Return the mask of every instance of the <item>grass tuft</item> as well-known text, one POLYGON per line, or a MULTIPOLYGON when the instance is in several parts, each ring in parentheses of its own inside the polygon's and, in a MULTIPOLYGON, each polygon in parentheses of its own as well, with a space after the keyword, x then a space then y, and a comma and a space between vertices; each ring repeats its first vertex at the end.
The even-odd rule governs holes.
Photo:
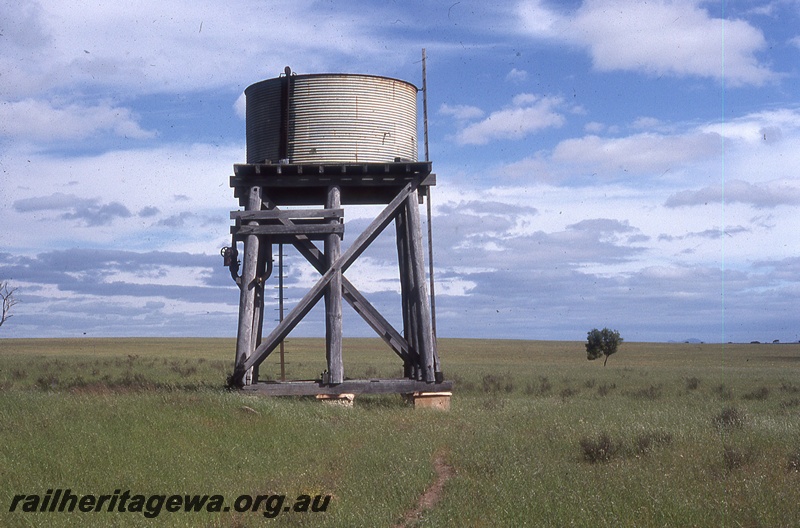
POLYGON ((758 388, 744 395, 743 394, 743 399, 748 400, 765 400, 769 397, 770 392, 769 388, 765 386, 762 386, 758 388))
POLYGON ((726 407, 717 415, 713 419, 714 425, 719 429, 725 429, 738 428, 742 427, 745 421, 745 415, 735 407, 726 407))
POLYGON ((616 383, 606 384, 605 383, 597 387, 597 395, 603 397, 607 396, 612 390, 616 389, 616 383))
POLYGON ((527 395, 547 396, 551 392, 552 388, 552 385, 547 376, 540 376, 537 384, 530 382, 527 383, 524 392, 527 395))
POLYGON ((579 441, 583 456, 583 459, 587 462, 592 464, 606 462, 612 459, 618 451, 618 446, 612 440, 608 433, 602 432, 596 438, 584 437, 579 441))
POLYGON ((800 473, 800 448, 789 455, 786 468, 788 472, 800 473))
POLYGON ((698 377, 690 377, 685 380, 685 384, 686 390, 693 391, 698 389, 700 385, 701 381, 698 377))
POLYGON ((733 390, 725 386, 725 384, 721 384, 713 388, 714 395, 715 393, 720 399, 727 400, 732 399, 733 395, 733 390))
POLYGON ((635 391, 629 393, 630 396, 636 399, 651 400, 656 400, 660 398, 662 393, 661 386, 651 385, 648 387, 642 388, 635 391))
POLYGON ((742 468, 744 466, 752 462, 754 458, 753 452, 749 449, 735 448, 731 446, 724 446, 723 451, 723 463, 726 470, 731 471, 742 468))
POLYGON ((514 388, 513 379, 510 374, 505 374, 501 375, 495 374, 485 374, 482 379, 482 388, 484 393, 489 393, 491 394, 503 392, 508 393, 512 393, 514 388))
POLYGON ((567 387, 563 389, 559 393, 562 400, 566 400, 573 396, 579 394, 580 390, 571 387, 567 387))
POLYGON ((664 431, 652 431, 650 432, 642 433, 637 436, 635 442, 635 453, 640 456, 648 454, 652 452, 657 448, 670 445, 673 440, 673 436, 671 433, 664 431))

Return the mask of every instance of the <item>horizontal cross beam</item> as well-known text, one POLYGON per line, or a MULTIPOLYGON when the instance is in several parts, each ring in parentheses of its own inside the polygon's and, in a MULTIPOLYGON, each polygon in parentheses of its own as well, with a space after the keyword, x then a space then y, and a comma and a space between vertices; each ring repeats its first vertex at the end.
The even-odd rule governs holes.
POLYGON ((249 211, 233 211, 229 214, 231 219, 238 219, 242 221, 256 220, 261 221, 280 221, 286 219, 292 220, 299 219, 322 219, 326 220, 343 218, 344 212, 343 208, 331 209, 299 209, 283 210, 275 208, 271 210, 249 211))
POLYGON ((249 235, 310 235, 314 236, 334 234, 342 236, 344 232, 344 225, 340 223, 334 224, 293 224, 288 226, 284 225, 253 225, 231 226, 231 234, 241 237, 249 235))

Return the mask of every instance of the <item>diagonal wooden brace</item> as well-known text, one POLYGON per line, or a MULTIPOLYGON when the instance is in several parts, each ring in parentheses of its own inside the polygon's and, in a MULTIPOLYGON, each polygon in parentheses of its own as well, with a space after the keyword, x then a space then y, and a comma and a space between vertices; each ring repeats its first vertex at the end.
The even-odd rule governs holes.
MULTIPOLYGON (((405 363, 416 363, 417 353, 408 342, 358 290, 346 277, 342 276, 343 297, 351 305, 354 310, 405 363)), ((291 243, 320 274, 324 274, 327 268, 323 255, 317 247, 306 235, 296 235, 291 243)), ((281 215, 277 214, 282 224, 289 227, 293 224, 292 219, 281 215)), ((279 209, 265 197, 265 201, 275 212, 279 209)))
POLYGON ((336 271, 344 272, 367 248, 393 219, 408 197, 417 187, 418 183, 408 183, 387 206, 369 225, 353 243, 331 266, 308 292, 255 350, 245 362, 237 366, 232 378, 233 383, 243 385, 246 371, 256 365, 260 365, 277 346, 324 295, 325 289, 336 271))

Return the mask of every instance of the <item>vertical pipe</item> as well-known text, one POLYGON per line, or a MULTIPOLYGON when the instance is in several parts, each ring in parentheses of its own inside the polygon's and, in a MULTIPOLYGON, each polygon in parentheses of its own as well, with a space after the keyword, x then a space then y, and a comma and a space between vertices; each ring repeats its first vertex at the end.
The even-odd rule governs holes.
MULTIPOLYGON (((433 257, 432 226, 431 186, 427 186, 425 190, 426 197, 427 219, 428 260, 429 264, 430 305, 431 315, 431 324, 433 339, 434 368, 437 373, 441 372, 439 361, 437 335, 436 316, 435 287, 433 257)), ((427 81, 426 58, 426 51, 423 47, 422 52, 423 114, 425 162, 430 161, 429 152, 428 129, 427 104, 427 81)))
POLYGON ((281 82, 280 132, 278 154, 279 152, 279 162, 289 159, 289 119, 292 83, 291 76, 291 67, 285 66, 285 76, 281 82))
MULTIPOLYGON (((279 268, 278 274, 279 284, 279 321, 283 321, 284 317, 284 283, 283 248, 283 244, 279 244, 279 252, 278 256, 279 268)), ((280 361, 280 369, 281 381, 285 381, 285 371, 284 348, 284 340, 281 340, 279 347, 280 361)))
MULTIPOLYGON (((237 337, 235 367, 242 365, 246 362, 255 348, 253 341, 254 335, 253 331, 256 299, 256 279, 258 267, 259 249, 259 240, 257 235, 248 235, 244 241, 244 249, 239 310, 239 321, 237 337)), ((262 203, 262 187, 255 186, 250 188, 248 203, 246 207, 246 211, 256 211, 261 209, 262 203)), ((244 385, 250 385, 252 381, 252 368, 246 372, 244 379, 244 385)), ((254 220, 248 225, 257 224, 254 220)))
MULTIPOLYGON (((326 289, 325 297, 326 315, 326 343, 328 367, 331 384, 343 383, 342 340, 342 274, 340 269, 336 271, 326 289)), ((324 243, 324 250, 327 266, 331 267, 341 254, 341 240, 338 234, 331 234, 326 236, 324 243)), ((338 209, 341 204, 341 194, 339 186, 330 186, 325 207, 331 209, 338 209)), ((332 219, 331 223, 339 222, 339 219, 332 219)))
POLYGON ((428 138, 428 122, 427 99, 427 86, 426 63, 426 51, 424 47, 422 50, 422 79, 423 89, 422 87, 423 95, 423 127, 425 162, 430 161, 429 157, 428 138))

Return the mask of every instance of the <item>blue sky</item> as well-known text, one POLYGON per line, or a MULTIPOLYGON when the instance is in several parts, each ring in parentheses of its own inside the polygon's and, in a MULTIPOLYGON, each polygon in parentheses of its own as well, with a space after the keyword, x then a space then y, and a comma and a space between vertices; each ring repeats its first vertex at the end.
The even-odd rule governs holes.
MULTIPOLYGON (((238 295, 217 251, 229 242, 229 212, 237 206, 227 182, 234 164, 246 161, 242 93, 249 84, 279 75, 288 64, 298 73, 346 72, 396 77, 421 85, 421 47, 428 50, 430 153, 439 182, 432 196, 439 336, 583 340, 591 327, 616 327, 628 341, 797 341, 800 337, 800 248, 796 241, 800 220, 800 71, 800 0, 777 0, 628 2, 615 0, 488 2, 205 1, 75 2, 0 0, 0 277, 18 289, 14 317, 0 329, 3 337, 118 336, 235 336, 238 295)), ((347 275, 393 323, 399 320, 398 283, 392 236, 381 236, 347 275)), ((316 273, 288 250, 287 298, 297 300, 315 280, 316 273)), ((345 244, 353 240, 376 211, 365 206, 346 209, 345 244)), ((295 335, 323 335, 319 307, 295 330, 295 335)), ((371 335, 348 306, 345 311, 345 335, 371 335)))

